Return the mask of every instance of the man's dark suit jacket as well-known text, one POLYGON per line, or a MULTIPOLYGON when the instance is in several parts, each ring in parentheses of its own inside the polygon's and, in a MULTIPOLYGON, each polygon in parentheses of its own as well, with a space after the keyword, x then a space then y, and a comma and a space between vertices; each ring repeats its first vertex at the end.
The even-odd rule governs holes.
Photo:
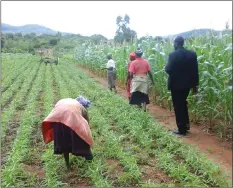
POLYGON ((168 62, 166 65, 165 70, 169 76, 168 79, 168 90, 172 90, 170 89, 177 90, 190 89, 196 86, 198 86, 199 83, 198 68, 197 56, 195 52, 188 50, 184 48, 181 48, 169 54, 168 62))

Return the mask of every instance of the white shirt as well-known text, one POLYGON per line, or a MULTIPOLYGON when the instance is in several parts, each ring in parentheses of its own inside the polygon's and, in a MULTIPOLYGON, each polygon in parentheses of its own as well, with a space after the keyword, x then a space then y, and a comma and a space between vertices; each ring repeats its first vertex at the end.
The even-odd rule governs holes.
POLYGON ((115 70, 115 61, 111 59, 107 62, 106 68, 108 68, 113 67, 115 70))

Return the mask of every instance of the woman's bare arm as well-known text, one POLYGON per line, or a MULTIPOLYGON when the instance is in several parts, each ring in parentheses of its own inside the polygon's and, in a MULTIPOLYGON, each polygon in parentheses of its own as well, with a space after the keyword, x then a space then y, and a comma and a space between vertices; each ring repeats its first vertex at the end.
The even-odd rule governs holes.
POLYGON ((151 71, 148 71, 148 73, 153 85, 154 85, 154 82, 153 77, 151 71))
POLYGON ((127 73, 126 83, 125 83, 127 86, 127 82, 130 78, 130 72, 127 73))
POLYGON ((89 118, 87 110, 84 108, 82 110, 82 115, 87 121, 89 124, 89 118))

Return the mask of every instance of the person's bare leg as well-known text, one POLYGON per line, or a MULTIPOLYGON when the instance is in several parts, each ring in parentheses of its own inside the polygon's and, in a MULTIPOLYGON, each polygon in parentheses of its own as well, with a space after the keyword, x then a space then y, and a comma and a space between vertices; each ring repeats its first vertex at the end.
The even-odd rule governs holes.
POLYGON ((90 149, 90 154, 86 156, 85 155, 85 159, 91 161, 93 159, 93 155, 90 149))
POLYGON ((142 104, 144 112, 146 112, 146 103, 145 102, 142 104))
POLYGON ((117 93, 116 87, 114 85, 114 92, 117 93))
POLYGON ((70 169, 69 158, 69 153, 67 152, 65 153, 64 154, 65 161, 68 171, 70 169))

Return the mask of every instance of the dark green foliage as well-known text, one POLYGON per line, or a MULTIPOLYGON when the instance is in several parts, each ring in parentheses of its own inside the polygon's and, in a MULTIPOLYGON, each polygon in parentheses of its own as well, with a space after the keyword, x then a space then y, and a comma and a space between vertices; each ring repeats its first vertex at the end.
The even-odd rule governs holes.
POLYGON ((1 50, 2 50, 4 46, 5 40, 1 32, 1 50))
POLYGON ((116 22, 116 23, 118 27, 114 38, 115 42, 122 44, 125 40, 127 42, 133 43, 136 36, 137 36, 136 31, 130 29, 128 25, 129 25, 130 21, 130 17, 126 14, 124 17, 124 19, 120 16, 117 17, 116 22))
POLYGON ((59 60, 57 57, 56 59, 54 58, 44 57, 46 58, 41 58, 40 61, 41 63, 50 64, 56 64, 57 65, 59 61, 59 60))
POLYGON ((57 39, 51 39, 49 42, 50 45, 57 45, 57 39))

